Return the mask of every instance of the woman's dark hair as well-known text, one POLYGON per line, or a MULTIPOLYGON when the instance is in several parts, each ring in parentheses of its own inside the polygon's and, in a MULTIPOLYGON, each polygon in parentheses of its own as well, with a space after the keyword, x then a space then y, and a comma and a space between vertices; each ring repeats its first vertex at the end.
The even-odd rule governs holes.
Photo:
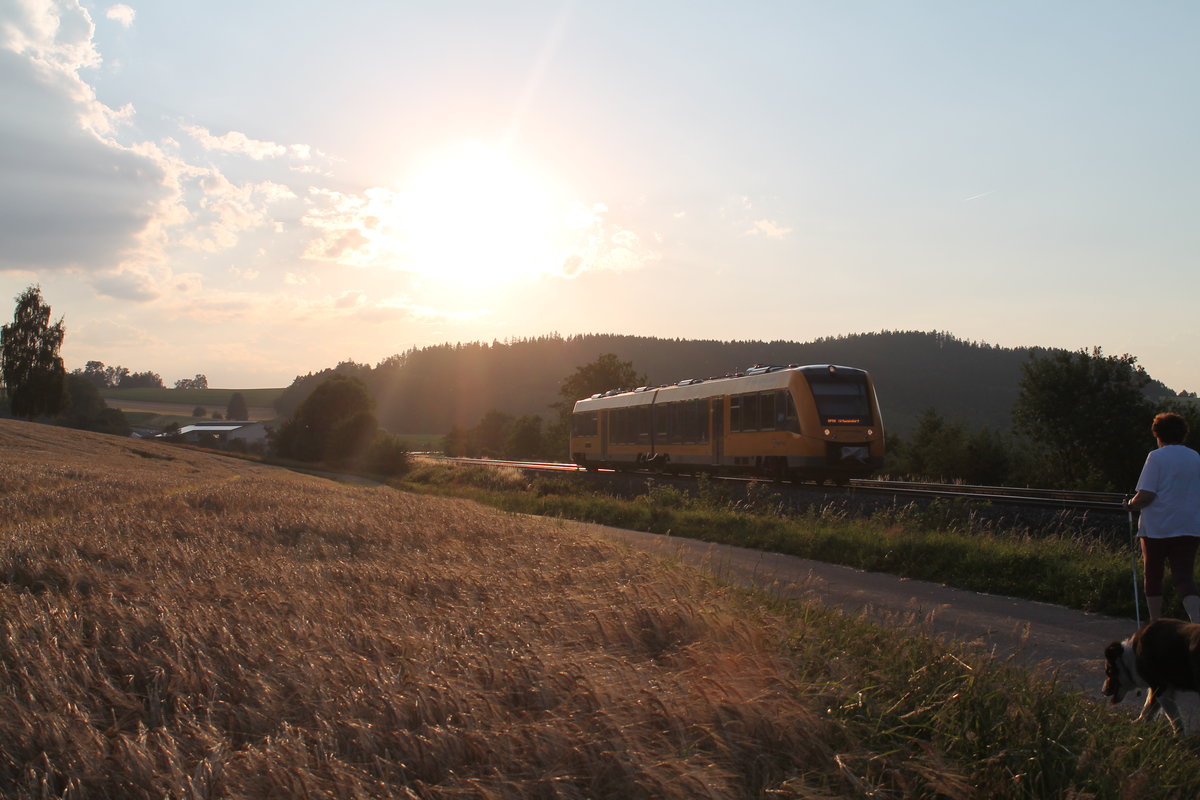
POLYGON ((1183 417, 1176 413, 1169 412, 1156 415, 1152 425, 1152 433, 1166 444, 1181 444, 1187 436, 1189 429, 1187 423, 1183 417))

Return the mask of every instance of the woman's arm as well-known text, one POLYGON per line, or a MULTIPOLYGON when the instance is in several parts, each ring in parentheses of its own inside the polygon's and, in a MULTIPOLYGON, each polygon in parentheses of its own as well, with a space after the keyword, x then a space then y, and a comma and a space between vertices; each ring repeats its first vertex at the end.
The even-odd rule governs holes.
POLYGON ((1125 502, 1126 508, 1133 510, 1138 510, 1147 506, 1153 502, 1156 497, 1155 493, 1144 490, 1138 490, 1132 498, 1125 502))

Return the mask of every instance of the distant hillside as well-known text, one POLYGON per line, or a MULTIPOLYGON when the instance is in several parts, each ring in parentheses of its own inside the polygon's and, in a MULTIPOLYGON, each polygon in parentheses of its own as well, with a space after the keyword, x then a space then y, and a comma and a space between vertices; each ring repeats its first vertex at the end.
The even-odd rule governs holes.
MULTIPOLYGON (((444 345, 410 350, 373 367, 351 363, 297 378, 275 404, 282 414, 289 414, 320 381, 335 371, 356 375, 368 385, 377 399, 380 424, 396 433, 443 433, 455 425, 472 428, 490 408, 515 415, 548 414, 562 379, 606 352, 628 361, 654 385, 690 378, 722 375, 758 364, 838 364, 865 368, 874 375, 887 429, 903 434, 910 431, 918 414, 929 408, 974 427, 1010 428, 1010 411, 1017 394, 1021 366, 1031 351, 964 341, 940 332, 882 332, 850 335, 804 343, 785 342, 677 340, 615 335, 552 336, 503 342, 444 345)), ((1160 383, 1155 392, 1170 393, 1160 383)))

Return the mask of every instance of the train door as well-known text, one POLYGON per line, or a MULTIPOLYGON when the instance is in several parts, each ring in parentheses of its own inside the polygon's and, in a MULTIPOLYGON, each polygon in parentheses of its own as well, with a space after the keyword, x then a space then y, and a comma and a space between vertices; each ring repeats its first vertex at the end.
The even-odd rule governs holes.
POLYGON ((598 414, 598 431, 600 451, 600 461, 608 462, 608 452, 610 421, 610 416, 611 412, 607 410, 601 410, 598 414))
POLYGON ((712 445, 713 462, 714 466, 720 466, 723 460, 724 428, 724 397, 712 398, 710 405, 712 445))

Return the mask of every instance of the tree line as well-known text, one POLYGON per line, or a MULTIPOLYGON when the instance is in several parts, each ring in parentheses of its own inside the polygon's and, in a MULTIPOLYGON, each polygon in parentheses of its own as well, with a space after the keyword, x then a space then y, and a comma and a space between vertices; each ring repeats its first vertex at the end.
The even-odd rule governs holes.
POLYGON ((1200 407, 1188 391, 1172 397, 1155 390, 1154 383, 1132 355, 1106 356, 1100 348, 1075 351, 1033 351, 1023 365, 1009 428, 971 427, 928 407, 911 435, 888 437, 888 471, 896 476, 935 480, 960 480, 969 484, 1023 486, 1102 491, 1132 491, 1147 454, 1157 445, 1149 427, 1156 413, 1173 412, 1183 416, 1191 429, 1188 445, 1200 450, 1200 407))
MULTIPOLYGON (((823 347, 884 343, 884 352, 904 343, 917 349, 906 364, 923 378, 938 372, 950 376, 936 387, 925 385, 925 405, 908 428, 888 432, 888 471, 894 475, 974 483, 1102 490, 1129 490, 1154 442, 1149 427, 1155 412, 1180 412, 1200 438, 1200 406, 1191 392, 1173 393, 1152 379, 1131 355, 1107 356, 1099 349, 1074 351, 1030 349, 1023 351, 1005 420, 979 425, 952 412, 963 400, 951 387, 982 383, 989 392, 997 383, 974 369, 955 370, 930 359, 929 345, 958 356, 971 351, 1000 352, 1007 360, 1015 352, 959 341, 945 334, 860 335, 822 342, 823 347)), ((540 400, 535 410, 517 414, 496 405, 481 410, 470 424, 449 423, 442 447, 449 454, 565 459, 571 408, 576 400, 604 390, 661 383, 615 352, 601 353, 553 379, 544 378, 545 364, 517 366, 509 356, 593 346, 598 342, 651 341, 632 337, 550 337, 535 340, 428 348, 392 358, 373 368, 348 362, 331 370, 297 379, 281 399, 287 420, 272 434, 272 450, 281 457, 339 464, 358 463, 395 471, 407 463, 407 449, 382 421, 403 405, 412 376, 440 375, 443 380, 422 383, 425 395, 450 407, 451 419, 488 398, 497 399, 521 384, 518 375, 539 376, 540 400), (462 368, 497 350, 508 370, 502 381, 494 367, 476 372, 462 368)), ((133 373, 94 362, 68 375, 58 354, 65 332, 62 319, 54 322, 37 286, 18 295, 13 322, 0 328, 0 357, 9 410, 14 416, 54 418, 65 424, 116 433, 129 431, 120 412, 107 408, 99 395, 100 385, 120 384, 133 373)), ((887 418, 893 407, 888 393, 904 383, 890 384, 873 369, 887 418)), ((706 343, 674 341, 653 352, 681 355, 706 343)), ((747 343, 723 343, 736 349, 747 343)))
MULTIPOLYGON (((1022 365, 1009 427, 971 426, 930 407, 921 413, 911 434, 888 434, 886 471, 893 477, 987 485, 1031 486, 1100 491, 1131 490, 1147 453, 1156 445, 1149 428, 1154 415, 1168 410, 1183 415, 1194 433, 1190 444, 1200 442, 1200 406, 1187 394, 1164 396, 1132 355, 1108 356, 1098 348, 1087 351, 1031 351, 1022 365)), ((473 428, 454 427, 443 439, 443 450, 450 455, 508 458, 566 460, 571 408, 575 400, 616 387, 632 388, 646 383, 645 376, 613 354, 606 354, 564 379, 548 426, 539 416, 516 416, 492 409, 473 428)))
MULTIPOLYGON (((166 388, 160 375, 151 371, 134 373, 124 366, 107 366, 101 361, 87 361, 85 367, 75 369, 70 373, 91 382, 99 389, 137 389, 141 388, 162 389, 166 388)), ((197 374, 192 378, 185 378, 177 380, 174 385, 174 389, 208 389, 208 378, 203 374, 197 374)))
MULTIPOLYGON (((930 406, 973 429, 985 426, 1006 431, 1011 425, 1022 367, 1031 355, 1053 352, 1032 348, 1005 348, 964 341, 942 332, 886 331, 843 336, 804 343, 784 341, 706 341, 596 334, 563 337, 555 334, 534 338, 438 345, 410 350, 388 358, 373 366, 350 361, 296 378, 277 399, 276 411, 288 416, 318 383, 336 373, 360 379, 378 401, 377 413, 381 426, 398 433, 443 434, 455 428, 465 431, 477 426, 488 412, 495 410, 517 419, 530 414, 544 418, 548 428, 563 377, 609 353, 636 366, 648 384, 657 385, 734 373, 757 363, 839 364, 867 369, 876 380, 889 431, 911 436, 922 413, 930 406)), ((1147 394, 1165 398, 1176 394, 1153 379, 1146 387, 1147 394)))
MULTIPOLYGON (((64 319, 52 321, 51 308, 44 300, 39 286, 31 285, 16 297, 13 321, 0 327, 0 370, 2 397, 1 410, 19 418, 51 420, 70 427, 128 436, 132 430, 121 410, 109 408, 99 393, 102 389, 164 388, 161 376, 151 371, 134 372, 123 366, 107 366, 99 360, 87 361, 84 367, 66 372, 60 352, 65 336, 64 319)), ((198 373, 194 378, 176 381, 176 389, 207 388, 207 377, 198 373)), ((231 401, 230 413, 238 412, 241 420, 247 415, 243 398, 238 406, 231 401)))

